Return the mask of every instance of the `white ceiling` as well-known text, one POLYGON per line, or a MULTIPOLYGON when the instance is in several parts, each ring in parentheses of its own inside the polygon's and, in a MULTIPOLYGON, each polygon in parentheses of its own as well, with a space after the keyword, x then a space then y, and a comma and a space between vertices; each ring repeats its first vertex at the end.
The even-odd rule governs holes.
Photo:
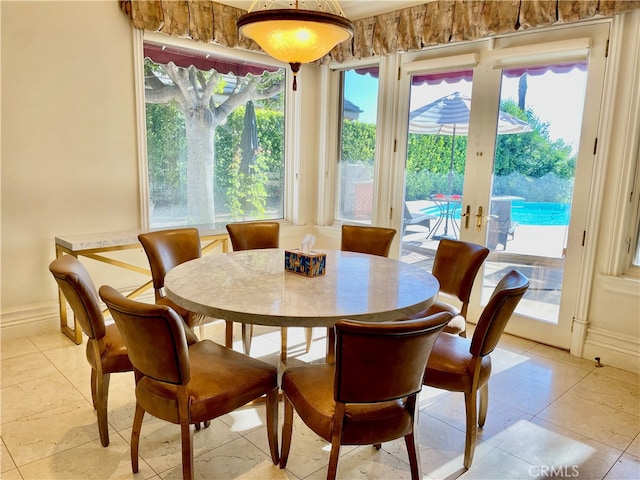
MULTIPOLYGON (((413 6, 429 2, 429 0, 344 0, 338 1, 348 19, 354 20, 413 6)), ((213 0, 219 3, 229 5, 240 9, 247 10, 251 7, 252 0, 213 0)), ((276 0, 276 5, 280 8, 288 8, 296 0, 282 1, 276 0)), ((313 5, 313 0, 306 0, 309 5, 313 5)))

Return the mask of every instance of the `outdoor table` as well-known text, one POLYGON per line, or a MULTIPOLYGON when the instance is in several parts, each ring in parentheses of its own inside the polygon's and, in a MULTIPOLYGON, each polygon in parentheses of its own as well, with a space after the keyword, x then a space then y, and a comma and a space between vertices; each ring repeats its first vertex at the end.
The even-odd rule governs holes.
POLYGON ((439 209, 438 219, 432 230, 431 235, 433 239, 438 240, 445 238, 458 238, 459 227, 455 219, 455 215, 460 211, 462 199, 460 195, 447 195, 437 194, 431 196, 431 200, 437 205, 439 209), (435 236, 435 234, 438 228, 443 222, 444 220, 444 230, 442 235, 435 236), (451 222, 451 229, 453 233, 453 237, 449 233, 449 222, 451 222))

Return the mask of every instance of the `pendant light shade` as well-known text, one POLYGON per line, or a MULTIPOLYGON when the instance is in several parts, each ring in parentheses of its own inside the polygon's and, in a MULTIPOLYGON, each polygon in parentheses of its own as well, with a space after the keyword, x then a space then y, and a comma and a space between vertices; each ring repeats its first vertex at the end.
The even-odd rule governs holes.
POLYGON ((338 44, 353 37, 354 24, 342 15, 318 11, 299 9, 296 1, 296 8, 264 10, 246 13, 239 18, 237 24, 239 32, 255 41, 266 53, 276 59, 290 64, 294 75, 294 91, 296 88, 296 75, 301 64, 316 61, 325 55, 338 44))

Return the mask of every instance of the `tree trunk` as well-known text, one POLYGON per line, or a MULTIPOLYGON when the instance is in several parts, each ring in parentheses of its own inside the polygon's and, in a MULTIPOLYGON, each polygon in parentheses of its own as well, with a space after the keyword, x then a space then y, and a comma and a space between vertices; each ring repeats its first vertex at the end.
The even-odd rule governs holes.
POLYGON ((215 220, 213 187, 214 167, 214 137, 215 127, 208 125, 200 110, 196 112, 191 111, 189 115, 185 115, 185 121, 187 145, 187 211, 189 224, 213 224, 215 220))

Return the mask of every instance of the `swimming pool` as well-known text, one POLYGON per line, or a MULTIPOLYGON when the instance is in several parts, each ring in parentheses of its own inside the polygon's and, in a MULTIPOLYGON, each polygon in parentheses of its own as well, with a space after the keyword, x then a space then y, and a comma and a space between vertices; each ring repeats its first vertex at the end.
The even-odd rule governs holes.
POLYGON ((563 225, 568 225, 570 216, 570 204, 565 203, 530 202, 514 201, 512 204, 512 221, 517 222, 522 225, 544 225, 548 226, 563 225))
MULTIPOLYGON (((570 208, 570 204, 564 203, 534 202, 526 202, 517 200, 512 202, 512 222, 517 222, 521 225, 563 226, 569 224, 570 208)), ((440 211, 438 206, 432 206, 420 210, 429 215, 438 215, 440 211)), ((460 210, 457 210, 454 218, 460 220, 460 210)))

